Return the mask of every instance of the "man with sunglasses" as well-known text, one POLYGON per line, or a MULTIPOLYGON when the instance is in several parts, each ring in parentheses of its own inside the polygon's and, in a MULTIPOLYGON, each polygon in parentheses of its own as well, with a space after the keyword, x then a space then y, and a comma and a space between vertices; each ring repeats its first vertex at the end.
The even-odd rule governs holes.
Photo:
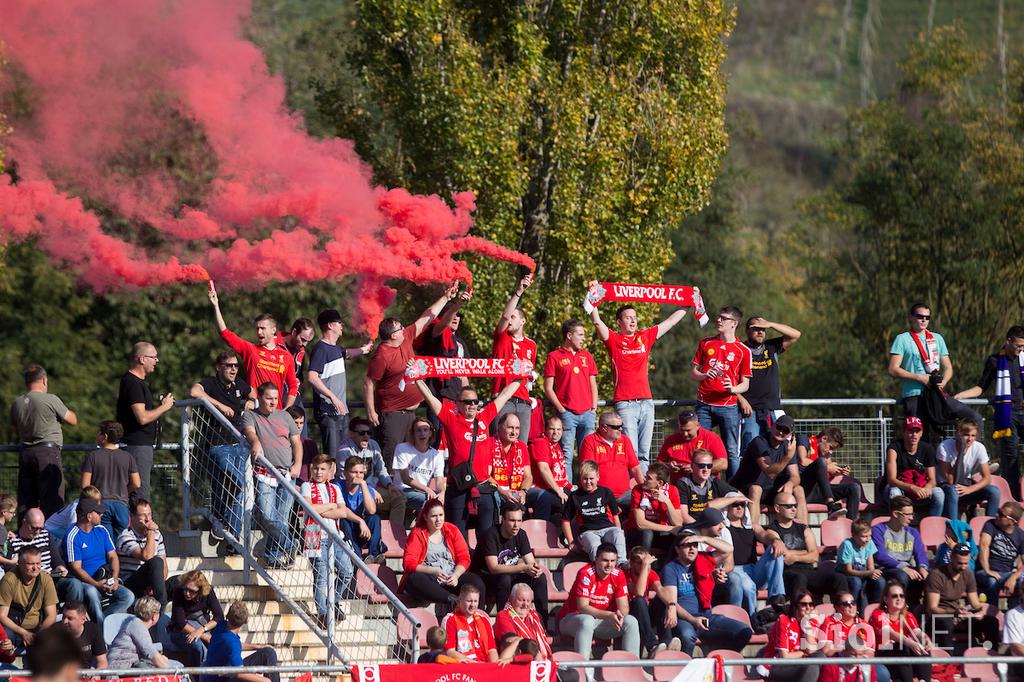
POLYGON ((961 543, 953 549, 950 563, 938 567, 929 574, 925 588, 925 610, 933 639, 938 647, 948 651, 957 656, 961 656, 966 648, 975 645, 973 640, 993 647, 999 640, 999 622, 995 617, 986 613, 987 608, 979 599, 974 574, 969 570, 970 556, 970 546, 961 543), (956 638, 956 634, 968 634, 966 641, 956 638))
POLYGON ((696 412, 686 407, 677 416, 678 430, 665 438, 659 451, 658 461, 666 463, 672 472, 672 482, 677 482, 689 474, 692 457, 697 450, 706 450, 712 455, 713 463, 711 472, 717 477, 728 469, 728 455, 724 444, 718 434, 701 426, 696 412))
POLYGON ((775 412, 781 411, 781 389, 779 375, 779 356, 800 340, 801 332, 793 327, 780 323, 768 321, 758 315, 747 319, 746 328, 747 339, 743 343, 750 349, 752 372, 749 388, 745 394, 737 396, 742 416, 740 451, 744 450, 753 438, 767 433, 769 420, 775 412), (782 335, 766 340, 769 328, 782 335))
POLYGON ((913 591, 916 598, 920 597, 921 590, 929 574, 929 566, 926 549, 918 531, 910 526, 913 520, 913 503, 908 497, 901 495, 890 499, 890 518, 888 522, 876 524, 872 528, 872 539, 877 549, 874 559, 876 566, 883 570, 883 581, 898 580, 903 586, 905 591, 913 591))
POLYGON ((1018 526, 1024 509, 1017 501, 1008 501, 1001 505, 995 518, 987 520, 982 528, 978 543, 976 579, 979 589, 986 595, 988 603, 997 604, 1000 592, 1005 586, 1012 593, 1016 593, 1016 587, 1024 570, 1024 531, 1018 526))
POLYGON ((790 416, 784 415, 773 422, 767 436, 757 436, 750 444, 744 454, 742 464, 729 483, 739 490, 748 489, 754 525, 759 525, 761 504, 771 505, 777 494, 784 491, 793 495, 799 507, 799 518, 807 518, 804 491, 800 483, 800 477, 796 456, 796 440, 793 433, 795 423, 790 416))
POLYGON ((814 534, 808 526, 795 521, 798 506, 796 498, 790 492, 780 492, 775 499, 773 521, 764 529, 772 543, 772 548, 775 554, 783 557, 786 568, 783 576, 787 594, 791 595, 801 589, 808 589, 820 600, 825 593, 831 595, 831 600, 836 600, 839 593, 848 590, 847 577, 832 570, 819 570, 817 564, 820 558, 820 551, 814 534))
POLYGON ((676 482, 680 501, 679 507, 683 525, 693 523, 705 509, 712 508, 723 511, 729 503, 727 497, 729 493, 738 493, 734 487, 720 478, 713 476, 714 459, 710 450, 700 449, 693 453, 689 474, 676 482))
POLYGON ((55 540, 45 527, 45 516, 40 508, 32 508, 25 511, 18 529, 7 541, 6 553, 7 559, 16 560, 18 554, 23 548, 31 546, 40 550, 42 569, 46 573, 51 574, 56 581, 67 574, 67 569, 64 562, 60 547, 59 541, 55 540))
POLYGON ((598 464, 600 471, 599 484, 609 489, 615 496, 620 507, 628 509, 631 499, 633 485, 642 485, 644 476, 641 464, 633 448, 632 442, 624 433, 624 421, 618 412, 604 412, 600 417, 598 430, 584 439, 580 448, 580 461, 593 461, 598 464))

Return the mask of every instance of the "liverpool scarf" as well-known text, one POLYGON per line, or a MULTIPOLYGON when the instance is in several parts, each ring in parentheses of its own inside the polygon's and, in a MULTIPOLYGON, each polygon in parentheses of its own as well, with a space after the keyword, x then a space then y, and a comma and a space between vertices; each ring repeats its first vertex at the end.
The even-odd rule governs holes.
MULTIPOLYGON (((1010 370, 1011 359, 1003 349, 996 357, 997 361, 997 366, 994 401, 994 429, 993 438, 998 439, 1012 435, 1012 416, 1013 408, 1011 375, 1010 370)), ((1024 387, 1024 367, 1021 367, 1020 359, 1014 358, 1021 380, 1021 386, 1024 387)))
POLYGON ((516 358, 508 359, 484 358, 455 358, 416 356, 407 368, 399 388, 404 390, 405 382, 428 378, 477 377, 516 379, 529 379, 533 370, 533 363, 528 360, 516 358))
POLYGON ((701 327, 705 326, 709 321, 700 292, 699 288, 690 286, 633 284, 600 282, 590 287, 582 305, 588 314, 604 301, 622 301, 655 303, 694 308, 694 315, 698 320, 701 327))

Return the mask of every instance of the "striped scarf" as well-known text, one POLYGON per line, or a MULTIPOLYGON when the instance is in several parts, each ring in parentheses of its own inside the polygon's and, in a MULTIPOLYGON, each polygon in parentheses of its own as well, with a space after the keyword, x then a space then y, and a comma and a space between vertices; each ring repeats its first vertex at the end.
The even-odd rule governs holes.
MULTIPOLYGON (((994 401, 994 429, 993 438, 998 439, 1012 435, 1012 414, 1013 410, 1012 389, 1010 370, 1010 359, 1005 350, 1001 350, 997 357, 997 366, 994 401)), ((1022 387, 1024 387, 1024 369, 1017 360, 1016 364, 1021 376, 1022 387)))

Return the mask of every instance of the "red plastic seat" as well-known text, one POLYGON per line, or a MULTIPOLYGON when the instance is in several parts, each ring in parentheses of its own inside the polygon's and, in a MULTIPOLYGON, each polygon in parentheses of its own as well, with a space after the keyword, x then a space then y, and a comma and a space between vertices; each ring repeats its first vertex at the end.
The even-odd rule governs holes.
POLYGON ((666 665, 654 667, 654 678, 655 682, 668 682, 674 678, 685 667, 685 663, 691 660, 690 656, 684 652, 671 650, 665 650, 655 654, 654 660, 663 661, 677 661, 681 665, 666 665))
MULTIPOLYGON (((379 592, 367 574, 360 570, 356 570, 356 594, 374 604, 388 603, 387 597, 379 592)), ((382 564, 369 564, 368 569, 378 577, 391 592, 397 595, 398 589, 398 580, 393 570, 382 564)))
POLYGON ((558 530, 549 522, 543 519, 528 519, 523 522, 522 529, 527 533, 535 558, 562 558, 568 554, 568 549, 562 546, 559 541, 558 530))
POLYGON ((997 487, 1000 493, 1000 504, 1001 504, 1014 499, 1008 481, 1000 475, 991 475, 991 484, 997 487))
POLYGON ((547 567, 542 566, 547 582, 548 588, 548 598, 549 602, 564 602, 568 597, 568 590, 559 590, 556 586, 553 577, 553 575, 547 567))
MULTIPOLYGON (((979 682, 996 682, 1000 679, 995 665, 990 663, 982 663, 967 663, 963 665, 964 677, 979 682)), ((971 647, 964 651, 964 657, 987 657, 991 655, 991 652, 983 647, 971 647)))
POLYGON ((570 592, 575 581, 576 577, 580 570, 587 566, 588 562, 572 562, 563 566, 562 571, 562 583, 564 590, 566 593, 570 592))
POLYGON ((989 520, 993 519, 995 517, 987 516, 976 516, 971 518, 969 524, 976 544, 979 542, 981 535, 981 531, 985 523, 989 520))
MULTIPOLYGON (((721 604, 713 607, 711 612, 733 619, 751 627, 749 615, 746 610, 741 607, 730 604, 721 604)), ((761 645, 767 644, 767 634, 754 634, 748 644, 761 645)))
POLYGON ((381 527, 381 539, 387 547, 385 557, 389 559, 401 559, 404 555, 408 534, 404 526, 400 523, 388 520, 382 520, 381 527))
POLYGON ((922 519, 919 526, 919 531, 923 542, 928 549, 935 550, 938 545, 944 543, 947 525, 947 518, 940 516, 930 516, 922 519))
POLYGON ((843 517, 835 519, 822 521, 820 529, 821 539, 821 548, 824 550, 835 552, 840 544, 846 539, 851 537, 852 531, 852 520, 848 518, 843 517))
POLYGON ((871 524, 872 526, 876 526, 883 523, 887 523, 891 517, 888 515, 882 515, 876 517, 872 519, 871 524))
MULTIPOLYGON (((636 666, 630 667, 605 667, 601 669, 602 675, 605 682, 648 682, 642 667, 636 666)), ((640 659, 636 655, 630 652, 618 650, 609 650, 602 657, 601 661, 637 661, 640 659)))
MULTIPOLYGON (((420 649, 426 649, 426 633, 429 628, 439 624, 433 609, 419 608, 410 609, 412 614, 421 624, 418 630, 418 641, 420 649)), ((413 624, 403 615, 399 613, 397 624, 398 636, 401 641, 411 641, 413 634, 413 624)))

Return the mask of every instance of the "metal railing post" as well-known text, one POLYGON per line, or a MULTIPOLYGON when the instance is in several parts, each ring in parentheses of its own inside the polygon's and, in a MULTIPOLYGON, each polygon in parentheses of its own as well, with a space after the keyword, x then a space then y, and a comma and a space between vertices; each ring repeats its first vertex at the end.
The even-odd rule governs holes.
POLYGON ((190 436, 191 422, 191 408, 187 405, 182 407, 181 414, 181 448, 182 474, 182 530, 191 530, 191 517, 192 513, 191 502, 191 440, 190 436))

